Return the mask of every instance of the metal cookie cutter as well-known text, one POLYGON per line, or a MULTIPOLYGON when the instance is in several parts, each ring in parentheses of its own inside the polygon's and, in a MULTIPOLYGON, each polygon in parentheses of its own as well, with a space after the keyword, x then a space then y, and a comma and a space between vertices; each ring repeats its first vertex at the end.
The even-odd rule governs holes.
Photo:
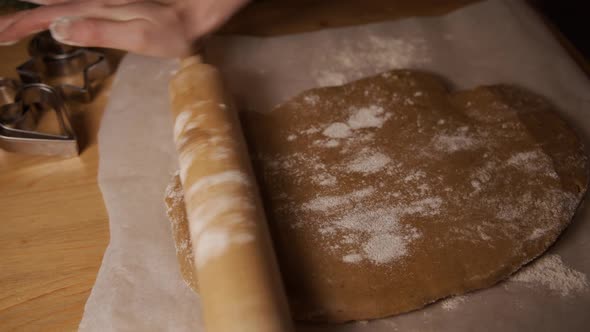
POLYGON ((66 99, 78 99, 85 102, 91 101, 99 85, 110 73, 110 66, 103 53, 87 49, 62 44, 54 40, 49 32, 45 31, 34 36, 29 45, 29 53, 31 57, 28 61, 16 68, 21 80, 24 84, 37 83, 45 83, 59 89, 66 99))
POLYGON ((45 155, 59 155, 69 157, 78 155, 79 149, 75 134, 71 124, 67 108, 59 92, 55 89, 45 84, 37 83, 22 86, 17 80, 0 78, 0 147, 6 151, 45 155))

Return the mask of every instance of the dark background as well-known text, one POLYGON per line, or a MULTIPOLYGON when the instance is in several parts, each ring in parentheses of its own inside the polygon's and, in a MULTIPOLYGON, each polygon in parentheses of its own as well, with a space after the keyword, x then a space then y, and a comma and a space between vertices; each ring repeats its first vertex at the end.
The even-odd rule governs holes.
POLYGON ((534 7, 545 17, 549 24, 553 24, 556 29, 576 48, 585 63, 583 65, 589 75, 590 49, 590 1, 584 0, 530 0, 529 2, 534 7))

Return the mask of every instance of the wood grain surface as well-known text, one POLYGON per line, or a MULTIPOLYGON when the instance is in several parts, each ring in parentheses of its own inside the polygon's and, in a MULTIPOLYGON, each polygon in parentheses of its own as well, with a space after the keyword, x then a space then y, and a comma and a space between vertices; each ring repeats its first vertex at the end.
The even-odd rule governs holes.
MULTIPOLYGON (((0 151, 0 330, 75 330, 80 319, 83 307, 93 285, 109 236, 107 215, 96 180, 98 160, 96 136, 102 112, 107 101, 108 83, 106 87, 93 103, 88 105, 72 105, 76 129, 82 129, 86 147, 79 158, 64 159, 55 157, 28 156, 0 151)), ((16 77, 14 68, 26 59, 26 41, 13 46, 1 48, 0 76, 16 77)))
MULTIPOLYGON (((98 153, 96 135, 107 100, 112 77, 107 82, 93 103, 70 105, 74 115, 74 125, 82 137, 83 149, 80 157, 68 159, 22 155, 0 151, 0 331, 67 331, 76 330, 83 312, 84 305, 94 283, 103 254, 109 240, 108 218, 97 182, 98 153)), ((222 32, 262 35, 273 35, 313 30, 321 28, 357 24, 410 16, 439 15, 473 2, 473 0, 418 0, 414 1, 388 0, 291 0, 287 1, 256 1, 225 26, 222 32)), ((17 77, 14 68, 26 59, 26 40, 13 46, 0 47, 0 76, 17 77)), ((111 58, 115 62, 121 53, 113 52, 111 58)))

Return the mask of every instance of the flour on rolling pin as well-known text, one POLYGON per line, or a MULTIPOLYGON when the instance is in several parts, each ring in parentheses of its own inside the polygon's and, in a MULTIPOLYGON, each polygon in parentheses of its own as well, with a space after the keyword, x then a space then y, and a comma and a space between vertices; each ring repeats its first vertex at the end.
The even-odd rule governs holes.
POLYGON ((201 63, 199 58, 195 57, 184 61, 181 70, 171 79, 170 86, 173 113, 175 117, 174 138, 179 156, 181 183, 186 190, 185 199, 191 241, 194 245, 194 260, 197 277, 201 286, 200 296, 202 301, 205 326, 209 332, 228 331, 292 331, 288 309, 261 202, 237 115, 228 104, 218 72, 214 67, 201 63))
MULTIPOLYGON (((240 211, 254 209, 249 196, 245 196, 241 193, 252 194, 251 183, 247 175, 241 169, 224 167, 220 169, 208 169, 199 174, 199 178, 191 183, 187 191, 187 197, 196 197, 199 203, 188 210, 189 219, 200 221, 191 225, 191 237, 198 239, 195 250, 197 266, 202 267, 212 258, 220 255, 233 244, 242 244, 254 240, 255 233, 249 230, 252 226, 252 222, 244 218, 240 211), (215 190, 215 187, 225 186, 227 190, 215 190), (215 220, 223 215, 219 223, 212 225, 215 220)), ((174 128, 174 138, 179 150, 180 168, 180 175, 183 183, 187 183, 187 177, 190 169, 201 169, 204 165, 212 160, 227 161, 238 158, 231 147, 237 144, 231 133, 233 129, 228 122, 216 127, 208 113, 216 105, 223 109, 227 108, 226 104, 209 99, 196 101, 184 106, 176 117, 174 128)), ((184 94, 191 94, 194 90, 190 89, 190 84, 184 85, 180 84, 170 91, 173 100, 184 94)))
MULTIPOLYGON (((251 210, 255 208, 251 203, 251 199, 231 190, 223 191, 212 190, 218 186, 235 186, 247 188, 246 192, 251 192, 251 183, 246 174, 238 169, 231 169, 221 171, 204 176, 192 183, 187 192, 187 196, 192 197, 199 196, 200 204, 190 209, 188 213, 190 219, 200 221, 191 225, 191 237, 198 238, 195 249, 197 266, 202 268, 210 259, 220 255, 232 244, 242 244, 254 240, 254 233, 247 230, 231 231, 232 227, 245 226, 252 226, 250 221, 244 218, 239 211, 244 210, 251 210), (220 215, 225 215, 221 224, 211 225, 220 215)), ((202 109, 207 107, 212 101, 201 101, 188 106, 177 116, 174 128, 175 143, 179 146, 179 154, 181 169, 180 174, 182 182, 186 184, 187 174, 192 167, 198 167, 209 160, 219 160, 230 159, 232 155, 231 145, 236 144, 231 137, 230 132, 231 128, 206 128, 207 116, 202 109), (188 139, 193 135, 202 137, 197 140, 188 139)), ((225 108, 225 103, 218 106, 225 108)))

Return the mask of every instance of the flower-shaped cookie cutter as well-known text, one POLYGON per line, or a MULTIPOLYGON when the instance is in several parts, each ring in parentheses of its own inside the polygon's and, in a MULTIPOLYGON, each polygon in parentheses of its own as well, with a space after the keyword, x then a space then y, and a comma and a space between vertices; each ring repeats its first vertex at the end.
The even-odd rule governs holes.
POLYGON ((61 44, 53 39, 47 30, 34 36, 29 45, 28 51, 30 56, 29 60, 17 67, 17 71, 21 80, 24 84, 39 83, 44 83, 59 89, 66 99, 76 99, 87 102, 93 99, 95 93, 102 82, 110 73, 110 66, 104 54, 93 50, 61 44))
POLYGON ((75 133, 72 127, 67 107, 59 91, 49 85, 38 83, 23 85, 18 80, 0 78, 0 148, 7 151, 41 155, 58 155, 68 157, 79 155, 79 148, 75 133))

